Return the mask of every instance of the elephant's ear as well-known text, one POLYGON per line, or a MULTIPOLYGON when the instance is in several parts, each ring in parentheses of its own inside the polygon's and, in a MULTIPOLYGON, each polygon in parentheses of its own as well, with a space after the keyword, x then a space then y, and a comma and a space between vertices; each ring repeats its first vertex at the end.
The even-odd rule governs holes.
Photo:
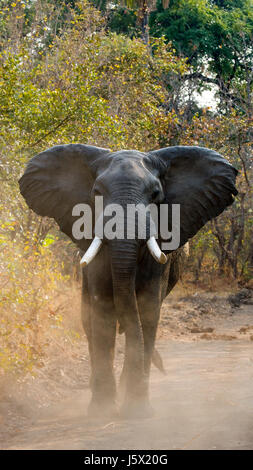
POLYGON ((230 163, 215 151, 205 148, 197 147, 178 146, 160 149, 149 153, 152 164, 156 169, 160 175, 165 195, 165 203, 170 204, 180 204, 180 246, 186 243, 189 238, 193 237, 202 226, 207 222, 222 213, 225 208, 232 204, 234 200, 233 195, 237 194, 235 183, 237 171, 230 163))
MULTIPOLYGON (((81 144, 70 144, 53 147, 37 155, 30 160, 23 175, 19 180, 20 190, 29 207, 39 215, 54 218, 62 231, 72 238, 72 225, 75 219, 72 215, 72 210, 75 205, 79 203, 89 204, 91 191, 93 186, 97 167, 102 164, 110 153, 110 150, 81 144)), ((81 240, 78 244, 82 249, 83 245, 81 240)))

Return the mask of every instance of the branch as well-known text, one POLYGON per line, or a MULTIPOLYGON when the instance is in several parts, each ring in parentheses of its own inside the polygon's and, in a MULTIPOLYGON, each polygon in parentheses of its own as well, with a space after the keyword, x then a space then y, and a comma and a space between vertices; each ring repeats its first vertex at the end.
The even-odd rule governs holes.
POLYGON ((208 83, 216 84, 218 87, 220 84, 220 83, 218 79, 213 78, 204 76, 202 73, 198 72, 194 72, 190 74, 184 76, 184 79, 189 80, 194 79, 196 78, 208 83))
POLYGON ((246 167, 245 162, 241 154, 241 134, 239 131, 238 138, 238 154, 242 164, 243 168, 244 175, 248 188, 252 187, 251 186, 248 178, 247 171, 246 167))
MULTIPOLYGON (((221 95, 225 98, 230 99, 234 102, 238 102, 240 104, 244 103, 243 104, 247 105, 247 102, 241 96, 240 98, 234 95, 229 93, 229 89, 228 88, 222 80, 218 78, 213 78, 204 76, 202 73, 198 72, 194 72, 192 73, 184 76, 184 79, 187 80, 198 79, 203 81, 204 82, 214 84, 218 86, 219 88, 220 95, 221 95)), ((233 77, 231 74, 230 81, 233 77)))
MULTIPOLYGON (((28 148, 32 148, 39 144, 41 142, 46 138, 53 133, 60 127, 72 118, 73 114, 71 114, 63 119, 63 120, 58 123, 56 127, 55 127, 47 133, 42 137, 35 142, 30 145, 29 146, 28 148)), ((25 146, 22 150, 28 149, 25 146)))
POLYGON ((232 266, 233 261, 230 254, 225 245, 225 240, 223 235, 220 230, 220 228, 216 219, 213 219, 213 224, 217 232, 213 231, 214 236, 218 239, 219 244, 222 250, 226 256, 232 266))

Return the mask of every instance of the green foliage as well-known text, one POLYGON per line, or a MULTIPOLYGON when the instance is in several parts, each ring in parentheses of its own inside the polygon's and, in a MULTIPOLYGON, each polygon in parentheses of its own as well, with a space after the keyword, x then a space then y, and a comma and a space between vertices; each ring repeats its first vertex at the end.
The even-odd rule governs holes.
POLYGON ((107 24, 109 29, 114 32, 118 34, 125 34, 131 37, 138 36, 137 16, 136 11, 122 6, 117 6, 110 10, 108 16, 108 20, 107 24))
POLYGON ((239 81, 246 83, 252 89, 252 78, 251 67, 253 56, 252 40, 253 36, 253 4, 251 0, 243 0, 238 3, 234 1, 214 2, 207 0, 171 0, 168 8, 164 9, 160 0, 157 5, 157 10, 152 12, 150 16, 150 31, 153 36, 159 36, 164 35, 168 41, 172 41, 177 53, 187 57, 189 62, 199 73, 199 78, 202 85, 207 82, 215 84, 219 87, 222 100, 232 100, 234 107, 238 102, 238 96, 235 97, 233 92, 239 81))
POLYGON ((182 53, 190 59, 195 62, 206 56, 211 59, 211 67, 215 72, 219 72, 218 67, 223 63, 224 67, 230 67, 229 60, 233 61, 236 52, 235 48, 243 47, 245 41, 252 48, 251 40, 253 29, 253 5, 251 1, 241 1, 241 6, 236 2, 225 2, 230 8, 219 7, 218 2, 211 2, 208 0, 171 0, 168 8, 163 9, 161 2, 158 2, 157 11, 152 12, 150 20, 151 34, 157 36, 165 35, 166 39, 172 42, 178 53, 182 53))

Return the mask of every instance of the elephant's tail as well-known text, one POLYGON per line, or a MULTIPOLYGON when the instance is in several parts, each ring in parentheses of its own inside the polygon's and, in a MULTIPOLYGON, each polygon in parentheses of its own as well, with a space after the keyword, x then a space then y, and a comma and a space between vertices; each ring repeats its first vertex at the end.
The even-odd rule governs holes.
POLYGON ((152 362, 165 376, 167 373, 164 367, 162 358, 159 352, 154 348, 152 356, 152 362))
MULTIPOLYGON (((157 369, 159 369, 161 373, 163 373, 165 376, 167 373, 164 367, 162 358, 159 352, 154 348, 152 356, 152 362, 157 369)), ((121 325, 119 321, 119 334, 121 334, 124 332, 124 328, 122 324, 121 325)))

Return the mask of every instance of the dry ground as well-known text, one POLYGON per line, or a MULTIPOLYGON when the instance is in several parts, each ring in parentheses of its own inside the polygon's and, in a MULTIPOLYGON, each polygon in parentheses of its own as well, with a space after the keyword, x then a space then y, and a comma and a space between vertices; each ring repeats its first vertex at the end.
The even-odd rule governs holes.
MULTIPOLYGON (((35 369, 32 374, 2 382, 2 399, 0 405, 0 448, 5 449, 189 449, 253 449, 253 314, 252 299, 247 298, 237 307, 227 301, 229 286, 226 290, 208 293, 192 288, 177 288, 163 305, 157 341, 157 347, 163 358, 167 374, 163 375, 156 369, 152 368, 151 385, 151 399, 155 412, 154 418, 144 420, 103 422, 93 421, 85 416, 90 393, 88 385, 89 377, 89 365, 86 339, 82 336, 79 341, 74 341, 71 350, 65 348, 59 343, 42 367, 35 369)), ((118 378, 122 362, 124 351, 123 339, 121 335, 117 340, 115 372, 118 378)), ((76 329, 81 331, 80 323, 75 316, 76 329)))

